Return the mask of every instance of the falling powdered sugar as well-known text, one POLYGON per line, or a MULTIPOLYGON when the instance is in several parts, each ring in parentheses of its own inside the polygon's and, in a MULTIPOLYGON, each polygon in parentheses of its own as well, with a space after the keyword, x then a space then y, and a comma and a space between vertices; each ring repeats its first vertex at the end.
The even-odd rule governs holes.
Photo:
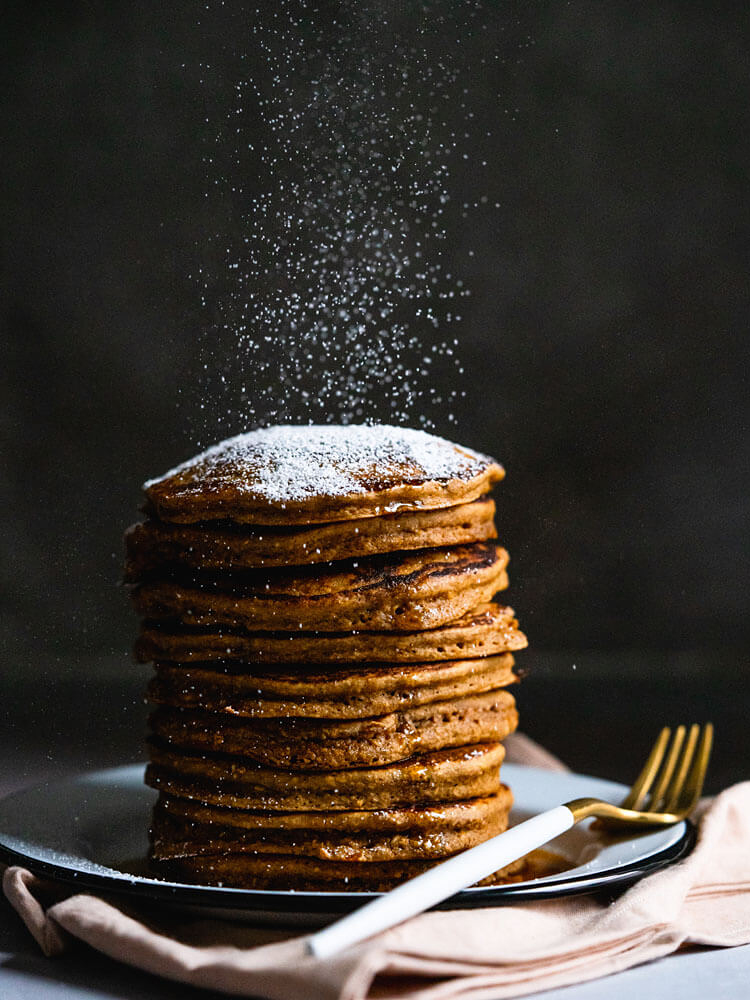
MULTIPOLYGON (((198 441, 267 424, 388 422, 431 429, 457 422, 452 407, 466 395, 456 330, 469 292, 449 232, 458 210, 452 206, 451 166, 476 137, 470 126, 477 110, 466 82, 476 40, 491 29, 492 7, 478 0, 421 4, 409 8, 384 0, 319 6, 303 0, 280 0, 277 6, 252 10, 216 0, 208 0, 200 22, 215 49, 200 66, 200 85, 205 96, 206 196, 210 224, 201 243, 200 265, 194 275, 204 309, 203 366, 189 391, 197 393, 198 441)), ((462 210, 488 211, 487 197, 477 194, 462 210)))

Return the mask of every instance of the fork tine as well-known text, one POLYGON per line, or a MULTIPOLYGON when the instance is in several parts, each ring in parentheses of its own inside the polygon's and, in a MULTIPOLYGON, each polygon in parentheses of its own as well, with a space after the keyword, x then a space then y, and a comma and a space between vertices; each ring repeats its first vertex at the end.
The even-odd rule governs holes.
POLYGON ((643 802, 654 780, 663 759, 665 750, 671 733, 670 727, 664 727, 654 743, 642 770, 622 804, 622 807, 632 809, 640 809, 643 802))
POLYGON ((668 786, 676 765, 685 736, 686 729, 684 725, 679 725, 675 731, 671 745, 652 792, 643 808, 648 811, 653 812, 661 811, 660 805, 663 800, 665 791, 668 786))
POLYGON ((703 729, 692 764, 684 786, 677 802, 677 809, 680 813, 689 814, 697 803, 701 794, 713 742, 713 727, 711 723, 707 723, 703 729))
POLYGON ((700 728, 697 724, 693 724, 689 731, 686 742, 678 759, 672 776, 664 792, 662 810, 667 813, 674 813, 688 774, 699 735, 700 728))

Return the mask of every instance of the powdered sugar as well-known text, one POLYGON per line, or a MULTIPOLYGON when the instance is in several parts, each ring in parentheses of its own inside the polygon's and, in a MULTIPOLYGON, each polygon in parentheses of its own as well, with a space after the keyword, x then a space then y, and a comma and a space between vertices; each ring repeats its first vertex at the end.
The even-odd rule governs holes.
POLYGON ((454 408, 467 393, 458 335, 469 290, 464 279, 474 270, 468 219, 500 207, 484 190, 491 178, 486 152, 490 117, 501 123, 508 107, 489 117, 481 113, 488 86, 505 60, 500 42, 509 20, 505 6, 478 1, 408 4, 368 0, 321 5, 307 0, 282 0, 259 6, 207 0, 196 8, 207 43, 197 76, 205 96, 195 103, 205 144, 205 226, 196 245, 194 279, 204 308, 201 366, 183 386, 185 413, 200 444, 259 424, 338 421, 345 424, 373 419, 431 429, 458 423, 454 408), (463 199, 452 176, 465 177, 463 199), (498 44, 479 43, 487 35, 498 44))
POLYGON ((143 486, 146 490, 160 482, 187 473, 175 487, 178 494, 183 486, 189 491, 198 480, 208 483, 230 482, 236 490, 273 504, 298 501, 313 497, 337 497, 367 493, 384 486, 404 483, 445 482, 454 479, 468 481, 485 471, 494 462, 491 458, 420 430, 384 425, 329 425, 307 426, 283 425, 256 430, 227 439, 143 486))

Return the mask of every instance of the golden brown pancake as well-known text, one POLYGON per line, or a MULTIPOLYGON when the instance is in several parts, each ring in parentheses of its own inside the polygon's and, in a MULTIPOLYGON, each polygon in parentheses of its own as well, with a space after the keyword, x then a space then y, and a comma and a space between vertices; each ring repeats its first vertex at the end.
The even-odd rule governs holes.
POLYGON ((152 734, 161 742, 190 751, 217 752, 241 756, 269 766, 294 770, 339 770, 348 767, 366 767, 386 764, 418 754, 450 747, 502 740, 517 727, 517 715, 514 698, 507 690, 501 690, 408 708, 373 718, 338 720, 299 718, 273 719, 244 719, 218 713, 160 707, 150 716, 152 734))
POLYGON ((404 859, 440 859, 475 845, 505 830, 513 796, 507 787, 501 786, 494 796, 460 802, 369 812, 352 812, 273 814, 219 808, 189 801, 162 797, 154 810, 151 834, 152 857, 159 860, 200 855, 233 854, 291 854, 331 861, 376 862, 404 859))
POLYGON ((148 695, 152 702, 179 708, 195 708, 247 717, 283 717, 358 718, 386 714, 404 706, 440 701, 499 688, 514 683, 512 654, 504 654, 496 657, 412 665, 367 665, 323 672, 311 668, 286 666, 269 674, 269 669, 237 664, 214 668, 209 664, 184 667, 166 663, 156 663, 156 675, 149 686, 148 695))
POLYGON ((193 583, 165 580, 149 581, 135 588, 133 598, 136 610, 150 620, 177 620, 187 625, 240 627, 250 630, 314 630, 322 633, 349 630, 405 630, 435 628, 456 620, 507 586, 507 552, 491 542, 357 560, 290 574, 271 570, 267 576, 253 575, 243 586, 236 574, 210 581, 197 575, 193 583))
MULTIPOLYGON (((384 892, 434 866, 438 861, 412 860, 360 863, 330 862, 284 855, 273 856, 233 854, 224 858, 217 856, 198 856, 152 863, 162 875, 204 884, 227 885, 250 889, 289 889, 314 892, 384 892)), ((569 870, 571 866, 569 859, 540 848, 497 871, 477 884, 484 886, 500 885, 547 877, 569 870)))
POLYGON ((269 527, 257 528, 227 524, 177 525, 152 519, 132 526, 126 533, 126 581, 134 582, 173 567, 214 571, 240 571, 260 567, 285 567, 357 558, 399 551, 467 544, 497 538, 494 522, 495 503, 484 496, 473 502, 449 508, 398 513, 372 518, 300 527, 269 527))
MULTIPOLYGON (((291 890, 299 892, 385 892, 427 870, 438 862, 434 859, 359 862, 331 861, 292 855, 252 854, 231 853, 224 855, 200 855, 154 862, 157 871, 165 877, 207 885, 220 885, 248 889, 291 890)), ((522 857, 481 883, 490 885, 532 877, 537 874, 522 857)))
POLYGON ((371 768, 354 768, 325 772, 303 772, 269 768, 240 759, 216 754, 194 754, 153 742, 149 746, 150 763, 146 772, 146 783, 165 794, 239 810, 298 811, 379 810, 411 805, 483 797, 496 793, 499 787, 499 770, 505 754, 503 745, 497 742, 443 750, 416 756, 386 766, 371 768))
POLYGON ((365 810, 271 812, 267 811, 220 807, 195 800, 161 795, 154 813, 202 825, 222 827, 275 835, 301 831, 337 834, 360 834, 366 832, 395 834, 417 830, 429 833, 438 834, 449 825, 453 829, 483 829, 488 817, 507 810, 512 798, 507 786, 499 785, 493 794, 462 800, 365 810))
POLYGON ((388 513, 450 507, 476 500, 505 475, 495 460, 422 431, 385 426, 330 426, 280 426, 258 430, 226 440, 143 486, 150 506, 160 520, 183 523, 222 519, 255 524, 310 524, 370 517, 388 513))
POLYGON ((151 625, 144 627, 136 643, 136 655, 139 661, 161 660, 184 663, 214 660, 236 660, 258 663, 286 663, 333 664, 364 662, 412 663, 482 657, 526 648, 528 639, 518 629, 513 608, 488 602, 464 615, 455 622, 440 628, 406 633, 390 632, 345 633, 330 635, 305 632, 248 634, 229 630, 179 630, 151 625))

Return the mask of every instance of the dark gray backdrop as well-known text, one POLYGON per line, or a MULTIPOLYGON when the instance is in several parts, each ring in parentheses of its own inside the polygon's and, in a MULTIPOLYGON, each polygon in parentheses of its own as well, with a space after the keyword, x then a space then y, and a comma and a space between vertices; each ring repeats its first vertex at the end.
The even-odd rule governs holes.
MULTIPOLYGON (((686 650, 701 663, 703 695, 732 676, 741 697, 747 696, 748 492, 748 62, 743 4, 655 3, 637 11, 628 2, 574 2, 494 5, 503 33, 474 41, 479 51, 503 53, 490 72, 466 59, 479 117, 494 133, 481 149, 491 164, 480 181, 500 210, 448 219, 451 243, 471 291, 459 331, 467 396, 441 431, 500 458, 509 474, 498 492, 500 534, 512 557, 511 597, 536 649, 568 651, 571 661, 588 650, 686 650)), ((26 685, 63 675, 90 677, 107 656, 124 663, 136 627, 118 583, 123 529, 136 515, 140 482, 193 453, 195 383, 200 374, 199 333, 207 323, 188 275, 202 256, 201 241, 215 220, 206 219, 200 124, 215 98, 190 69, 211 50, 221 81, 221 40, 197 3, 10 3, 2 79, 2 366, 3 529, 0 562, 5 649, 1 667, 19 712, 26 685)), ((480 182, 474 159, 453 164, 453 201, 473 200, 480 182)), ((654 660, 644 651, 633 684, 654 671, 654 660)))

